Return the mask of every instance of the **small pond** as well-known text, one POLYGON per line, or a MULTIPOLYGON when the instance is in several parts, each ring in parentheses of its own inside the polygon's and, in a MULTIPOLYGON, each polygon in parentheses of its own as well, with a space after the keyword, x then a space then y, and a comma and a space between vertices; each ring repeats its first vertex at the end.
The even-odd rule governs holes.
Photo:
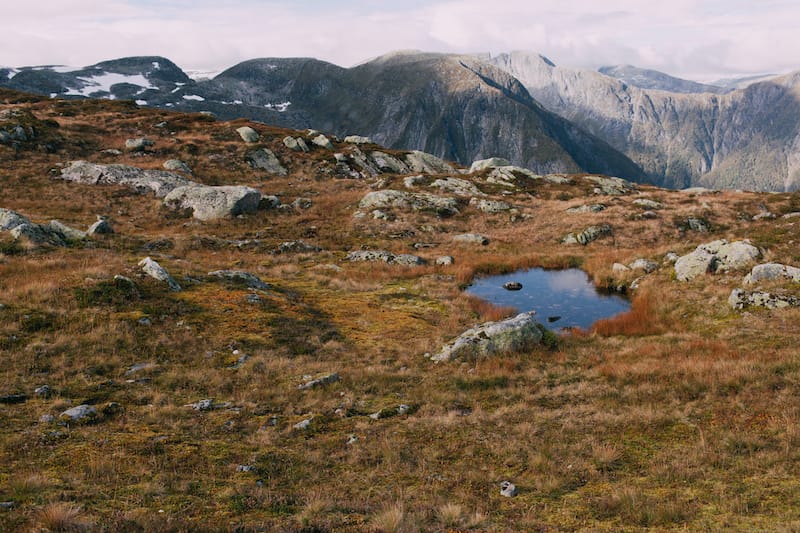
POLYGON ((537 268, 508 274, 475 279, 472 285, 467 288, 466 292, 498 306, 513 306, 518 312, 535 311, 538 321, 550 329, 577 327, 587 329, 597 320, 610 317, 629 310, 631 303, 620 295, 599 293, 585 272, 579 269, 549 270, 537 268), (514 282, 521 284, 521 290, 506 290, 503 285, 514 282))

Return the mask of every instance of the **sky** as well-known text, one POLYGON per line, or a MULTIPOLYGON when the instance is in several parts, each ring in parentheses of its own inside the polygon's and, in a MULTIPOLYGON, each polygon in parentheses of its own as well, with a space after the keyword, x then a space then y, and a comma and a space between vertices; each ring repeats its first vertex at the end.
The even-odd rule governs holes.
POLYGON ((347 67, 394 50, 414 49, 434 52, 497 53, 519 50, 541 53, 560 66, 587 68, 619 64, 630 64, 700 81, 751 74, 781 73, 800 69, 800 0, 676 0, 649 2, 638 0, 410 0, 388 2, 359 0, 39 0, 4 4, 0 25, 0 66, 59 64, 80 67, 105 60, 134 55, 159 55, 169 58, 185 70, 218 71, 244 60, 262 57, 314 57, 347 67))

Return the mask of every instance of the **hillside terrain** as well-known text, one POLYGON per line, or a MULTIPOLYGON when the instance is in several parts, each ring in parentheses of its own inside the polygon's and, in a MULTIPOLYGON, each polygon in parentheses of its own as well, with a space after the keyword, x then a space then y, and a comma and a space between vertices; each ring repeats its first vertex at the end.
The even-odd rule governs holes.
MULTIPOLYGON (((581 165, 546 166, 538 174, 497 159, 463 165, 427 153, 395 150, 355 137, 138 106, 130 101, 52 98, 0 89, 0 501, 0 531, 489 531, 792 530, 800 527, 800 402, 798 224, 800 193, 670 190, 577 171, 581 165), (531 267, 584 269, 599 289, 627 294, 632 311, 596 323, 592 328, 556 334, 534 325, 529 316, 470 297, 461 290, 476 277, 531 267), (514 346, 495 331, 501 324, 529 336, 514 346), (497 323, 472 339, 461 334, 489 321, 497 323)), ((256 66, 222 78, 239 80, 243 99, 256 66)), ((490 90, 464 73, 465 90, 490 90)), ((447 59, 439 67, 473 72, 447 59)), ((176 71, 164 84, 187 83, 176 71)), ((498 92, 518 90, 510 77, 498 92)))

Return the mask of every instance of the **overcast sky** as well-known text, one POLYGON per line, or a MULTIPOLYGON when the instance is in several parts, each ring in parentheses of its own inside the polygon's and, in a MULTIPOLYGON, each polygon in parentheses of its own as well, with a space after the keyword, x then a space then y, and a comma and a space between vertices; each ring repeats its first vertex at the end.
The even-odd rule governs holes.
POLYGON ((309 56, 346 66, 398 49, 469 53, 529 50, 544 54, 560 66, 591 67, 613 64, 632 64, 698 80, 752 73, 782 72, 800 69, 800 0, 674 0, 650 2, 639 0, 405 0, 401 2, 354 0, 307 0, 295 1, 227 0, 30 0, 4 4, 0 18, 0 65, 15 66, 54 64, 81 66, 129 55, 163 55, 185 69, 219 70, 250 58, 309 56))

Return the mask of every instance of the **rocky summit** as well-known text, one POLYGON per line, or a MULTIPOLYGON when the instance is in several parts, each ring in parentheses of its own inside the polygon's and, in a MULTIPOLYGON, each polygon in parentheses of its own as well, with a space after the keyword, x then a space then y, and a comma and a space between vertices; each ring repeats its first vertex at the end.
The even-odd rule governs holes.
MULTIPOLYGON (((15 531, 764 531, 797 529, 800 362, 800 256, 797 251, 800 193, 660 188, 616 171, 637 166, 607 145, 542 108, 516 78, 474 57, 403 53, 344 69, 312 60, 259 60, 235 67, 208 83, 193 82, 162 57, 113 62, 65 76, 54 98, 0 88, 0 373, 0 531, 15 531), (565 312, 536 311, 542 288, 523 274, 530 268, 583 270, 594 287, 576 288, 567 276, 553 283, 565 312), (629 309, 581 329, 556 329, 596 289, 629 309), (479 299, 465 290, 479 276, 494 287, 495 301, 479 299), (259 107, 258 121, 239 118, 232 106, 259 107), (358 88, 358 102, 344 97, 358 88)), ((27 69, 8 79, 32 89, 51 74, 27 69)), ((734 91, 702 97, 739 98, 734 91)))

